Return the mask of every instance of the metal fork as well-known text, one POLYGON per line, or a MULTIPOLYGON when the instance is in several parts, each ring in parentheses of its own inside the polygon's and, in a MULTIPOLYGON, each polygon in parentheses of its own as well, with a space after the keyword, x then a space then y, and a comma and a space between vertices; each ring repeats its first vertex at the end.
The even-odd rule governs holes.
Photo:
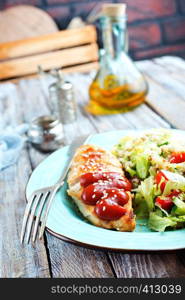
POLYGON ((81 145, 87 143, 91 136, 81 136, 76 139, 69 147, 68 152, 68 158, 65 170, 59 179, 56 184, 48 187, 42 188, 33 192, 31 196, 29 197, 27 205, 25 211, 23 219, 21 234, 21 244, 24 240, 27 243, 29 243, 32 231, 33 232, 32 236, 32 241, 35 242, 38 232, 38 228, 41 220, 41 225, 39 233, 39 240, 43 235, 46 224, 48 214, 53 200, 57 191, 64 185, 64 181, 66 177, 71 166, 72 158, 77 148, 81 145), (35 217, 36 210, 38 210, 36 215, 35 217), (34 229, 33 226, 34 224, 34 229), (32 230, 33 227, 33 231, 32 230))

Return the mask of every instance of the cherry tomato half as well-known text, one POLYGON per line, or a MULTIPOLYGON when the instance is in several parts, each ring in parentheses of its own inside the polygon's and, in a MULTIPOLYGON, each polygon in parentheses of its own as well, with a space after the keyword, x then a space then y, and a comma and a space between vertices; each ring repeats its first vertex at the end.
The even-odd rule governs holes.
POLYGON ((107 199, 103 199, 97 202, 94 210, 96 214, 99 218, 103 220, 107 220, 111 221, 112 220, 116 220, 120 218, 124 215, 126 214, 127 210, 123 207, 119 205, 110 199, 108 197, 107 199))
POLYGON ((170 193, 169 197, 173 198, 171 197, 176 197, 182 192, 178 190, 174 190, 170 193))
POLYGON ((158 186, 159 184, 160 186, 161 192, 163 192, 165 188, 166 184, 166 183, 168 180, 168 179, 162 171, 158 171, 156 175, 155 180, 158 186))
POLYGON ((169 196, 164 198, 160 197, 157 197, 155 203, 159 205, 162 209, 166 210, 170 210, 172 208, 173 204, 172 197, 169 196))
POLYGON ((170 158, 170 163, 176 163, 176 164, 180 163, 185 162, 185 152, 173 152, 170 158))
POLYGON ((120 173, 112 172, 104 172, 102 173, 96 172, 92 173, 87 173, 82 175, 80 179, 80 183, 82 187, 84 187, 88 186, 88 185, 99 181, 100 180, 104 181, 107 180, 111 179, 112 180, 116 178, 121 178, 121 177, 120 173))

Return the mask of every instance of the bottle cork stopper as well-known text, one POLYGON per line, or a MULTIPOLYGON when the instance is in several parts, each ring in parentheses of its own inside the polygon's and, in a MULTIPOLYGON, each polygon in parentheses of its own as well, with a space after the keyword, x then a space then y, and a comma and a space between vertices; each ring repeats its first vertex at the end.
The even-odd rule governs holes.
POLYGON ((102 6, 102 15, 112 17, 120 16, 124 16, 126 13, 126 4, 123 3, 121 4, 104 3, 102 6))

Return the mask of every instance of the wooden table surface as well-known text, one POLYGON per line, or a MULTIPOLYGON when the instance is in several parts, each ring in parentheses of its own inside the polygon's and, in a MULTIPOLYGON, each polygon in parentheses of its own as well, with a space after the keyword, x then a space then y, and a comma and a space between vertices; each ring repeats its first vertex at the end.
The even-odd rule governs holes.
MULTIPOLYGON (((26 144, 16 164, 0 172, 0 277, 59 277, 63 278, 76 277, 122 277, 126 278, 177 277, 185 277, 185 251, 183 250, 167 253, 136 253, 132 252, 123 253, 97 250, 81 247, 58 239, 47 232, 41 241, 37 241, 35 245, 21 246, 19 241, 22 219, 25 207, 25 188, 32 170, 48 155, 39 153, 30 144, 26 144)), ((84 104, 88 99, 88 86, 92 79, 93 74, 74 74, 68 76, 75 86, 78 104, 78 121, 75 126, 80 134, 92 133, 118 129, 149 128, 160 127, 185 129, 185 61, 179 58, 168 56, 145 61, 137 62, 139 69, 143 71, 149 83, 149 93, 147 102, 134 110, 125 114, 106 116, 88 116, 83 109, 84 104)), ((37 116, 50 113, 50 105, 47 92, 47 86, 50 80, 44 84, 38 79, 21 80, 18 84, 10 83, 1 83, 0 88, 0 124, 4 126, 15 126, 24 122, 28 122, 37 116)), ((68 126, 69 135, 71 139, 77 133, 68 126)))

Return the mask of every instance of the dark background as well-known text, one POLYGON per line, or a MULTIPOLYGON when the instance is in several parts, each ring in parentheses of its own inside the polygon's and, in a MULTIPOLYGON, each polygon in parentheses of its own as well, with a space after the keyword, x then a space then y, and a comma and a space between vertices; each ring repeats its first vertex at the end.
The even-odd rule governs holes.
POLYGON ((154 57, 164 55, 177 55, 185 58, 185 0, 132 0, 116 1, 118 0, 109 1, 69 0, 32 0, 28 1, 22 0, 0 0, 0 8, 3 9, 18 4, 28 4, 37 6, 47 11, 56 21, 60 29, 65 29, 71 18, 77 16, 81 16, 85 20, 90 11, 97 3, 110 2, 115 2, 113 3, 122 2, 127 3, 128 24, 130 45, 130 53, 135 60, 154 57))

